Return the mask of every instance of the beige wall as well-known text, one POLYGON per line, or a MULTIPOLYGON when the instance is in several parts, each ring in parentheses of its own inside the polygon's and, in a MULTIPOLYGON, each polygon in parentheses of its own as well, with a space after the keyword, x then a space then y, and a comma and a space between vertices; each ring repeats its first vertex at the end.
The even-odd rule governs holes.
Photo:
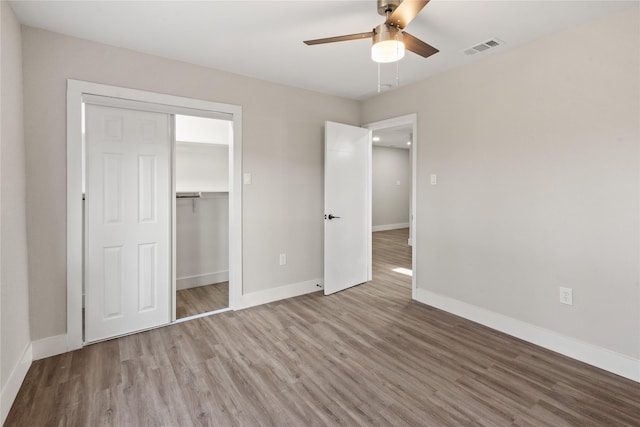
POLYGON ((408 223, 410 214, 410 181, 411 177, 410 150, 404 149, 374 146, 372 150, 372 226, 379 226, 408 223))
MULTIPOLYGON (((25 213, 25 198, 26 194, 25 173, 25 147, 23 135, 22 54, 20 26, 8 2, 2 0, 1 5, 1 73, 0 155, 1 159, 0 168, 0 238, 1 242, 0 271, 1 308, 0 331, 0 358, 1 362, 0 381, 3 391, 9 377, 30 343, 29 320, 27 247, 25 213)), ((3 414, 9 408, 3 408, 3 414)))
POLYGON ((254 183, 243 187, 244 292, 248 293, 322 277, 322 219, 323 203, 322 188, 323 122, 328 119, 357 125, 360 121, 360 107, 358 102, 278 85, 210 69, 86 41, 23 26, 25 97, 25 137, 27 145, 27 212, 29 226, 31 331, 34 340, 66 333, 66 217, 65 208, 66 186, 66 79, 70 78, 200 99, 241 105, 243 109, 243 170, 252 174, 254 183), (287 265, 280 268, 278 254, 285 251, 289 254, 287 265))
POLYGON ((418 179, 417 198, 418 288, 446 296, 636 358, 640 356, 639 223, 640 63, 640 20, 637 6, 614 15, 543 39, 363 102, 363 120, 368 122, 414 112, 418 113, 418 179), (559 286, 574 288, 573 307, 559 304, 559 286), (427 185, 431 172, 438 174, 438 185, 427 185))

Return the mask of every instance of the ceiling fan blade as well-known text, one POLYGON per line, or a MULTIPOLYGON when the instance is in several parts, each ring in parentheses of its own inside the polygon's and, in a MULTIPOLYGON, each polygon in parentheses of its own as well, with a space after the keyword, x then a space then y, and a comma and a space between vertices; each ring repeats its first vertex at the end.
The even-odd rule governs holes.
POLYGON ((319 39, 309 40, 304 41, 305 44, 310 45, 322 44, 329 43, 345 41, 369 38, 373 37, 373 32, 368 32, 366 33, 361 33, 341 36, 331 37, 319 39))
POLYGON ((404 29, 417 15, 427 4, 431 0, 404 0, 393 12, 386 21, 385 24, 397 27, 404 29))
POLYGON ((403 32, 403 42, 406 49, 426 58, 440 51, 438 49, 428 44, 406 32, 403 32))

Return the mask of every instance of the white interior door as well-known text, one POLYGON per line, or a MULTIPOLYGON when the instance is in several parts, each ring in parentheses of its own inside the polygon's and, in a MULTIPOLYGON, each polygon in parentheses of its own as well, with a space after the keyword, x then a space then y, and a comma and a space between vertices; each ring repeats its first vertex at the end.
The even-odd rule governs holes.
POLYGON ((108 338, 164 324, 170 323, 171 234, 170 217, 171 173, 170 116, 167 114, 93 105, 86 105, 86 120, 85 275, 85 341, 89 342, 108 338))
POLYGON ((371 132, 367 129, 331 122, 325 122, 325 187, 324 262, 324 290, 325 296, 361 283, 371 280, 371 199, 370 186, 371 132))

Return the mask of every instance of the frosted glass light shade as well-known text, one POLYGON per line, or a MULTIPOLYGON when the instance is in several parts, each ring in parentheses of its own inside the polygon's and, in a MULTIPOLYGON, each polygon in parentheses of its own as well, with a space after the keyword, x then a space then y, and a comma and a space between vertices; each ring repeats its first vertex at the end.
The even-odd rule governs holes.
POLYGON ((372 46, 371 54, 373 61, 381 63, 385 63, 394 62, 399 60, 403 58, 405 53, 405 48, 403 43, 398 41, 392 40, 386 40, 378 43, 372 46))

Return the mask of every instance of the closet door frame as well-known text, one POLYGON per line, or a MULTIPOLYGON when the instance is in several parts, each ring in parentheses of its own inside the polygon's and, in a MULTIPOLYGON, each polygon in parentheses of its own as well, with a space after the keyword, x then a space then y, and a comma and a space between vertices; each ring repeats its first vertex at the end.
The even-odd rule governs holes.
MULTIPOLYGON (((124 88, 76 80, 68 78, 67 83, 67 322, 66 351, 78 349, 84 345, 82 325, 83 320, 82 307, 83 260, 82 187, 83 175, 82 130, 83 102, 90 100, 93 103, 168 113, 172 115, 179 114, 213 118, 222 118, 233 121, 233 133, 230 150, 232 157, 229 172, 229 306, 232 310, 239 306, 242 295, 242 152, 241 148, 242 110, 240 106, 124 88)), ((175 224, 172 228, 172 318, 175 322, 175 224)), ((175 198, 175 183, 173 183, 171 197, 175 198)), ((175 202, 172 215, 175 219, 175 202)), ((174 161, 172 152, 172 165, 174 161)))

